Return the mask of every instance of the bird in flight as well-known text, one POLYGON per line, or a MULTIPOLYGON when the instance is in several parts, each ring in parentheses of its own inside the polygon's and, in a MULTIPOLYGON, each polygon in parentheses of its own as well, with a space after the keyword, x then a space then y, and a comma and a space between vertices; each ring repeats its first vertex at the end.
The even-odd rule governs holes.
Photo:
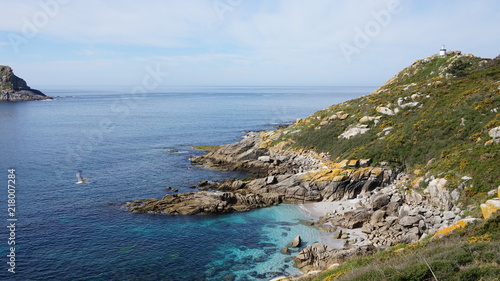
POLYGON ((89 177, 84 178, 82 177, 82 173, 80 169, 78 172, 77 170, 76 176, 78 180, 75 184, 87 184, 87 179, 88 181, 89 177))

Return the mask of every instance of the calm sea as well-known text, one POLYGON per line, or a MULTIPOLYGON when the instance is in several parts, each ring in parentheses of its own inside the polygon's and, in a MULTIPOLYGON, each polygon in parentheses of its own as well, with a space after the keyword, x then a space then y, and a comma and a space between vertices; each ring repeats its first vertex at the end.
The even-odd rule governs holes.
POLYGON ((276 125, 306 117, 319 109, 369 93, 374 88, 332 87, 247 87, 173 88, 133 97, 129 87, 77 87, 70 89, 54 88, 43 91, 57 99, 53 101, 0 103, 0 280, 267 280, 277 275, 299 274, 288 257, 278 251, 299 234, 310 244, 320 238, 318 231, 298 223, 306 218, 296 206, 284 205, 243 213, 212 216, 176 216, 133 214, 118 208, 115 204, 138 198, 160 198, 170 191, 164 187, 178 188, 180 192, 193 191, 189 187, 202 180, 215 180, 244 177, 244 174, 206 170, 192 165, 187 158, 202 153, 189 148, 193 145, 214 145, 238 141, 246 131, 271 129, 276 125), (8 216, 8 169, 15 169, 15 214, 8 216), (84 176, 91 178, 88 185, 76 185, 76 170, 82 170, 84 176), (15 247, 15 273, 8 272, 10 250, 15 247), (6 227, 15 222, 15 230, 6 227))

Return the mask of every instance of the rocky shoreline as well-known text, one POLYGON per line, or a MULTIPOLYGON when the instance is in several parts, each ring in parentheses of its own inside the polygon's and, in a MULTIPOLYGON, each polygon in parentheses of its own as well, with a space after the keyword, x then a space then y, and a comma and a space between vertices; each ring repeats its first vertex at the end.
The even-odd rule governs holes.
POLYGON ((30 88, 24 80, 18 77, 13 73, 12 69, 8 66, 4 66, 0 65, 0 101, 17 101, 40 100, 49 100, 53 98, 48 96, 47 96, 40 91, 35 89, 30 88))
POLYGON ((124 205, 132 212, 177 215, 185 215, 238 212, 285 203, 303 204, 317 202, 321 202, 324 212, 317 221, 311 225, 338 239, 343 239, 343 248, 339 249, 318 243, 304 246, 294 258, 295 264, 304 273, 319 270, 323 270, 353 257, 375 252, 400 243, 411 243, 424 238, 442 228, 453 224, 462 218, 463 213, 455 204, 459 197, 446 191, 444 179, 429 178, 428 186, 423 193, 405 191, 404 186, 408 184, 409 179, 403 172, 384 166, 373 166, 370 159, 346 160, 336 163, 329 160, 327 155, 304 150, 295 150, 269 144, 273 137, 274 131, 248 133, 240 142, 222 146, 204 155, 191 158, 192 163, 212 169, 227 170, 240 170, 252 173, 256 179, 242 180, 235 179, 216 182, 201 181, 195 188, 200 191, 181 194, 169 194, 160 199, 141 199, 128 202, 124 205), (338 234, 339 230, 344 230, 344 234, 356 232, 361 234, 354 236, 338 234), (348 201, 353 204, 338 205, 348 201))
POLYGON ((319 155, 309 151, 296 152, 291 150, 269 149, 262 145, 263 136, 266 132, 247 134, 243 140, 237 143, 222 146, 217 150, 191 159, 193 163, 212 169, 229 170, 243 170, 251 173, 257 178, 249 180, 228 180, 217 182, 200 182, 197 186, 202 192, 179 194, 170 194, 160 199, 139 199, 126 204, 130 211, 142 213, 185 214, 218 213, 225 213, 237 211, 244 211, 284 203, 299 203, 316 202, 355 198, 359 193, 372 190, 376 187, 385 185, 391 182, 392 170, 370 167, 354 172, 350 176, 346 176, 330 181, 323 179, 312 179, 326 167, 327 155, 319 155))

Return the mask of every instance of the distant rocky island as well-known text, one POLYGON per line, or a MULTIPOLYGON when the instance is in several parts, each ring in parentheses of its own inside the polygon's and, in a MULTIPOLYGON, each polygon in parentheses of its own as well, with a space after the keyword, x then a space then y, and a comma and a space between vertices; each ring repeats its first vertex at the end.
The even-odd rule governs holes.
POLYGON ((18 101, 39 100, 43 100, 52 99, 51 97, 47 96, 40 91, 35 89, 30 88, 27 84, 26 81, 16 76, 13 72, 12 67, 0 65, 0 101, 18 101))

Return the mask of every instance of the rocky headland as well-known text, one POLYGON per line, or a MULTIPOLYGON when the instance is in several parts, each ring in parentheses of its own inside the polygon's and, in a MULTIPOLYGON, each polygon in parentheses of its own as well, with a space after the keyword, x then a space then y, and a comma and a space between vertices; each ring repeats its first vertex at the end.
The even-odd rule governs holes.
POLYGON ((204 155, 191 158, 193 163, 212 169, 248 171, 255 177, 243 180, 234 179, 217 182, 201 181, 191 193, 165 195, 162 199, 139 199, 124 204, 131 212, 187 215, 244 211, 284 203, 299 203, 322 202, 328 210, 318 216, 311 225, 344 241, 341 249, 321 244, 304 245, 294 259, 295 265, 305 272, 328 269, 354 257, 384 250, 392 246, 426 240, 430 237, 441 237, 476 220, 468 216, 481 217, 481 208, 489 214, 500 208, 500 203, 492 199, 479 206, 481 202, 493 196, 500 184, 498 176, 500 172, 498 146, 500 142, 500 59, 484 59, 451 51, 447 56, 434 56, 417 61, 369 95, 324 109, 287 127, 272 131, 250 133, 239 142, 222 146, 204 155), (363 234, 349 238, 351 229, 363 234), (341 208, 339 201, 351 202, 341 208))
POLYGON ((0 65, 0 101, 18 101, 39 100, 43 100, 52 99, 51 97, 47 96, 40 91, 35 89, 30 88, 24 80, 16 76, 13 72, 12 68, 8 66, 4 66, 0 65))
POLYGON ((318 154, 312 151, 297 151, 266 146, 265 142, 269 136, 269 132, 249 133, 240 142, 222 146, 217 150, 201 156, 193 157, 191 162, 209 168, 231 170, 243 170, 251 173, 257 178, 245 180, 234 179, 217 182, 202 181, 195 187, 202 191, 182 194, 170 194, 160 199, 142 199, 127 203, 126 206, 133 212, 146 212, 175 214, 223 213, 248 210, 285 203, 299 203, 331 201, 354 198, 359 194, 370 191, 379 186, 386 185, 392 181, 391 177, 394 173, 389 169, 370 167, 363 167, 358 170, 346 170, 341 177, 327 174, 321 179, 323 171, 329 164, 326 155, 318 154))

